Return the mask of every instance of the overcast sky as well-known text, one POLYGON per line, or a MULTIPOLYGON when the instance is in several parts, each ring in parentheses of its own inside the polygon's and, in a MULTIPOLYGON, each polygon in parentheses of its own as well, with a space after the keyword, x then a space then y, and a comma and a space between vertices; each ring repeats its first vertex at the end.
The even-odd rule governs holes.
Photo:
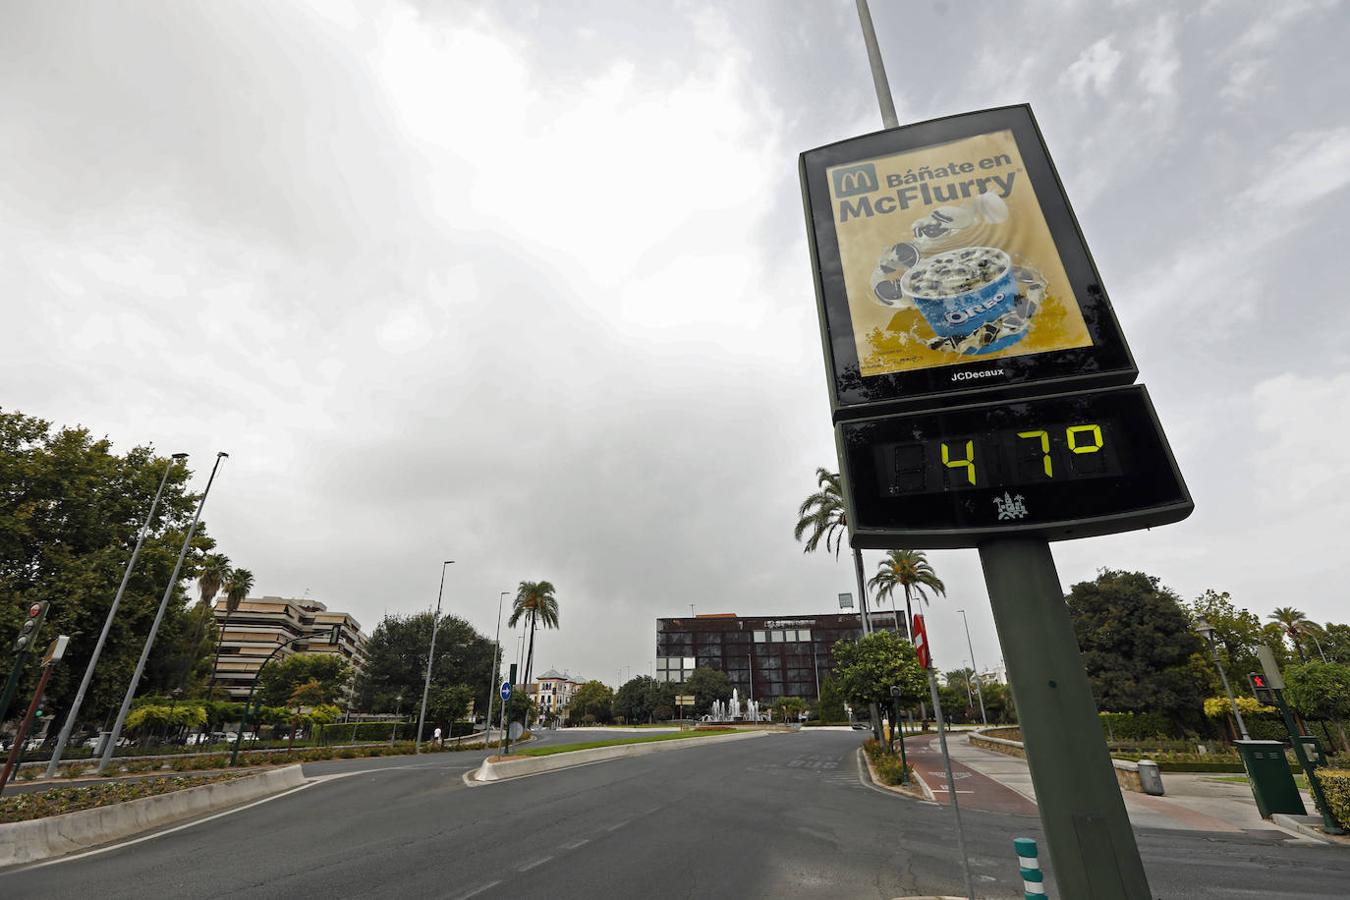
MULTIPOLYGON (((492 635, 499 593, 528 578, 556 584, 562 629, 540 637, 536 663, 614 682, 622 667, 649 672, 657 617, 713 612, 774 615, 830 612, 853 583, 847 558, 803 554, 790 532, 817 465, 836 468, 796 166, 798 152, 881 127, 853 2, 687 2, 76 2, 4 0, 0 4, 0 405, 166 452, 190 450, 201 485, 216 449, 230 451, 204 516, 222 551, 256 574, 258 593, 316 597, 373 628, 385 612, 414 612, 434 604, 441 559, 453 559, 444 603, 492 635)), ((1212 586, 1262 615, 1283 604, 1345 622, 1350 496, 1350 298, 1345 226, 1350 217, 1350 10, 1345 3, 874 3, 873 12, 902 123, 1020 101, 1032 104, 1198 507, 1189 521, 1166 529, 1055 545, 1065 588, 1105 567, 1146 570, 1189 598, 1212 586)), ((942 668, 969 658, 956 609, 968 609, 979 664, 997 663, 999 651, 975 550, 930 554, 948 589, 929 626, 942 668)))

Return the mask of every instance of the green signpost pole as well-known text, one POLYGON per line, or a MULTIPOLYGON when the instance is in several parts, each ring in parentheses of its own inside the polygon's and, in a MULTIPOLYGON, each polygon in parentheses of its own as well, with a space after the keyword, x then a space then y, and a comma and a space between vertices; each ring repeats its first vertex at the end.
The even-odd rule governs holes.
POLYGON ((1006 538, 990 540, 979 547, 986 583, 1017 709, 1031 775, 1060 896, 1104 900, 1143 900, 1152 896, 1112 765, 1048 543, 1042 538, 1006 538))

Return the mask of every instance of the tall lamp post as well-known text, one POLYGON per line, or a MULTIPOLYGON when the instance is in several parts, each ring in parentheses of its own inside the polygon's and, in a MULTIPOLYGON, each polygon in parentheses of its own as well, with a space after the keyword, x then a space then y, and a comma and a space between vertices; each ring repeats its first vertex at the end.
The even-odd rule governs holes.
POLYGON ((982 694, 982 680, 979 675, 976 661, 975 661, 968 623, 965 610, 957 610, 962 616, 970 654, 971 669, 975 672, 976 691, 978 696, 982 721, 982 725, 988 725, 986 712, 982 694))
POLYGON ((1218 646, 1215 638, 1216 628, 1203 619, 1199 619, 1195 625, 1195 630, 1209 643, 1215 664, 1232 708, 1241 736, 1242 740, 1251 740, 1223 668, 1220 658, 1218 646))
POLYGON ((137 690, 169 601, 178 583, 180 571, 198 526, 203 509, 222 460, 229 457, 227 452, 218 453, 205 489, 198 503, 194 517, 186 534, 170 578, 158 608, 138 661, 96 771, 99 776, 106 772, 116 747, 132 701, 137 690))
POLYGON ((446 568, 455 562, 453 560, 443 562, 437 603, 434 616, 425 679, 415 743, 415 753, 420 753, 430 686, 439 618, 441 609, 446 568))
POLYGON ((106 616, 104 624, 60 733, 46 772, 47 779, 55 777, 66 745, 76 724, 96 667, 109 634, 115 617, 146 538, 153 524, 153 519, 169 477, 175 465, 188 457, 188 453, 174 453, 166 465, 162 478, 125 569, 123 577, 106 616))
POLYGON ((496 633, 494 640, 494 660, 490 673, 490 679, 488 695, 488 706, 484 722, 486 731, 485 744, 491 743, 491 720, 494 696, 497 689, 497 677, 499 669, 501 653, 500 636, 500 629, 503 601, 510 591, 501 591, 499 598, 499 603, 496 633))

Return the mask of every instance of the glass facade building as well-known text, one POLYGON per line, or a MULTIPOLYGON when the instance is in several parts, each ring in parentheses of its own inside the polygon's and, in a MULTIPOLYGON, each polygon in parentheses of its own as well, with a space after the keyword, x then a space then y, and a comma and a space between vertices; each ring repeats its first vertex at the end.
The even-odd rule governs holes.
MULTIPOLYGON (((742 699, 770 701, 787 696, 816 700, 820 685, 833 668, 832 648, 838 640, 859 638, 862 634, 860 617, 857 613, 763 617, 741 617, 731 613, 657 619, 655 679, 662 682, 685 682, 696 667, 707 667, 726 672, 742 699)), ((894 631, 896 623, 893 613, 872 612, 871 619, 875 628, 894 631)))

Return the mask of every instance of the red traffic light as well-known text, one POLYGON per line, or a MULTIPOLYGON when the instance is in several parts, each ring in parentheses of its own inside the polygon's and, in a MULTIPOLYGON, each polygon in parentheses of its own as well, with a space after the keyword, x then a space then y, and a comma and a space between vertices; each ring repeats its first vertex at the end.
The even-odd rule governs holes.
POLYGON ((1252 682, 1255 687, 1262 688, 1266 687, 1265 677, 1262 675, 1251 675, 1252 682))

